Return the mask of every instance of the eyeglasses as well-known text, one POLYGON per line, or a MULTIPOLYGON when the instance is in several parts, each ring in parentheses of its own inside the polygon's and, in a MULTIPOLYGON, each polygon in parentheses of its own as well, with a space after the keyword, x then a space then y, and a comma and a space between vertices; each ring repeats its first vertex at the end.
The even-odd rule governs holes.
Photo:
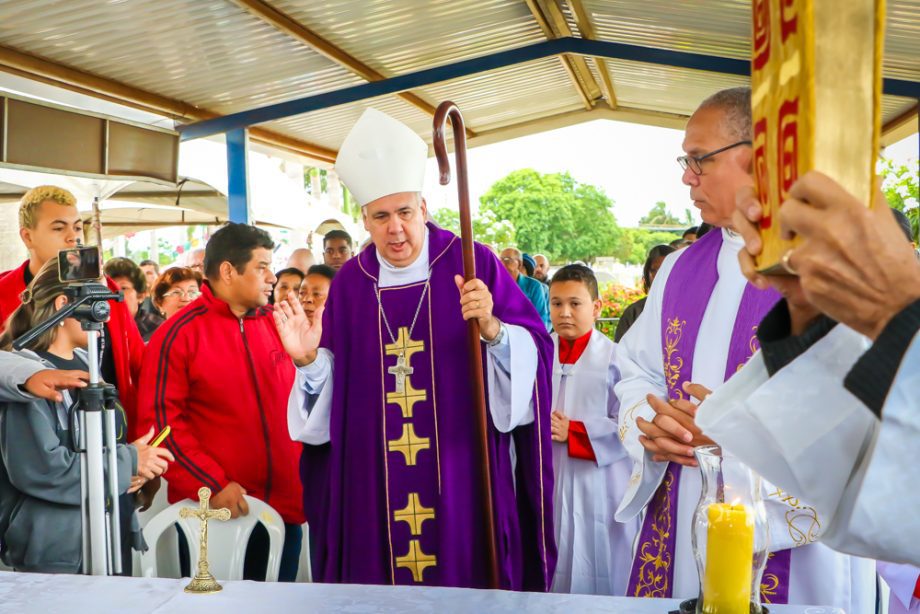
POLYGON ((706 160, 718 154, 742 145, 752 145, 751 140, 742 140, 700 156, 693 156, 685 155, 677 157, 677 161, 683 170, 690 169, 695 175, 702 175, 703 171, 701 163, 706 160))
POLYGON ((194 300, 198 298, 202 293, 198 290, 194 289, 184 290, 180 289, 177 289, 164 293, 163 298, 175 297, 179 298, 184 296, 190 300, 194 300))

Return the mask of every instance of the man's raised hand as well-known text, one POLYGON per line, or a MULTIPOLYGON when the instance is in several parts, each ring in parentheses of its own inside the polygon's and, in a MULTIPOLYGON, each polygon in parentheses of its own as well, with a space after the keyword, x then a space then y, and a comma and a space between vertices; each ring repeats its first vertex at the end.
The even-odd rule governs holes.
POLYGON ((286 299, 275 305, 273 313, 274 322, 284 349, 298 366, 305 366, 310 364, 316 359, 317 353, 322 336, 322 321, 324 306, 319 307, 315 312, 312 325, 304 311, 299 301, 286 299))

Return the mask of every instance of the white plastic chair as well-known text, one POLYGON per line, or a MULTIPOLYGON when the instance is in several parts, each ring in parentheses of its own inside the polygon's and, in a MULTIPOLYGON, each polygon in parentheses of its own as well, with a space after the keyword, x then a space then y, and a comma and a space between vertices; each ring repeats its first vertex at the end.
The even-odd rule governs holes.
POLYGON ((304 582, 309 583, 313 582, 312 575, 312 569, 310 555, 309 524, 305 522, 302 526, 303 539, 299 562, 298 572, 296 578, 296 582, 304 582))
MULTIPOLYGON (((156 554, 158 577, 180 578, 181 576, 178 547, 178 532, 174 529, 166 529, 155 544, 148 542, 149 549, 156 554)), ((138 513, 138 518, 141 529, 144 530, 148 523, 158 514, 169 507, 167 496, 168 481, 161 477, 161 484, 148 510, 138 513)), ((141 552, 133 551, 133 575, 141 578, 141 552)))
MULTIPOLYGON (((279 514, 267 503, 245 495, 250 514, 225 522, 214 520, 208 522, 208 556, 211 573, 219 580, 242 580, 246 550, 251 534, 257 523, 262 523, 269 536, 269 550, 266 573, 266 581, 278 581, 284 537, 284 523, 279 514)), ((186 537, 190 551, 191 574, 196 573, 198 563, 200 523, 197 518, 182 519, 178 511, 184 507, 198 508, 198 502, 187 499, 170 506, 151 519, 144 529, 144 535, 150 549, 141 555, 141 576, 146 577, 158 577, 157 543, 163 533, 168 531, 174 525, 178 525, 186 537)))

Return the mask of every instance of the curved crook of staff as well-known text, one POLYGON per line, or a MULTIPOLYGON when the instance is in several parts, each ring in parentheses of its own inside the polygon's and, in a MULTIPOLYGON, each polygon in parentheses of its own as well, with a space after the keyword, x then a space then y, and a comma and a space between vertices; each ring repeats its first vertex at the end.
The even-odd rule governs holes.
MULTIPOLYGON (((445 135, 446 121, 450 118, 455 147, 463 269, 463 278, 467 281, 476 278, 473 237, 470 207, 466 155, 466 139, 464 122, 459 109, 453 102, 445 101, 439 105, 434 116, 433 129, 433 144, 440 171, 440 184, 447 185, 450 181, 451 175, 445 135)), ((483 373, 483 365, 479 321, 471 318, 468 322, 468 343, 471 359, 471 370, 475 411, 480 439, 482 497, 483 501, 483 519, 486 530, 490 588, 499 588, 496 541, 494 525, 489 448, 489 432, 483 373)))

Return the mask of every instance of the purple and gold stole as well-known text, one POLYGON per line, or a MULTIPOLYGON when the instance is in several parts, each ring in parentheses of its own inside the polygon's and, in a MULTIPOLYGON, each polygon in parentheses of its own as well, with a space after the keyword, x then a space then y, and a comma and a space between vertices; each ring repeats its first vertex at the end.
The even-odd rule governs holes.
MULTIPOLYGON (((716 228, 697 242, 677 261, 668 278, 663 297, 661 329, 663 368, 670 399, 686 398, 681 385, 692 380, 692 366, 700 325, 718 278, 717 260, 722 243, 722 232, 716 228)), ((627 596, 672 598, 677 521, 678 490, 682 466, 670 462, 662 482, 648 505, 631 571, 627 596)), ((733 327, 725 373, 725 381, 742 367, 758 348, 756 329, 761 320, 780 297, 774 290, 762 291, 747 283, 733 327)), ((762 585, 765 603, 785 603, 788 597, 789 549, 770 554, 762 585)))

